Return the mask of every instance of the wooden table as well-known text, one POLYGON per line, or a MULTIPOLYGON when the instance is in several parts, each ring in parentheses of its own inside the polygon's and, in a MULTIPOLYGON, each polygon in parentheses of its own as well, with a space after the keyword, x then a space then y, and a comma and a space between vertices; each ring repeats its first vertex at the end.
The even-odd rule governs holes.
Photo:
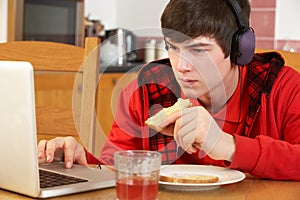
MULTIPOLYGON (((296 200, 300 199, 300 182, 286 181, 280 181, 262 180, 247 176, 247 178, 241 182, 220 187, 216 189, 204 191, 193 192, 173 191, 162 188, 160 188, 158 198, 160 200, 197 200, 225 200, 229 199, 244 200, 261 200, 259 199, 268 200, 296 200)), ((53 198, 51 199, 74 200, 112 200, 116 199, 115 188, 109 188, 100 190, 77 194, 53 198)), ((8 199, 19 200, 32 199, 27 197, 10 192, 2 190, 0 190, 0 199, 8 199)))

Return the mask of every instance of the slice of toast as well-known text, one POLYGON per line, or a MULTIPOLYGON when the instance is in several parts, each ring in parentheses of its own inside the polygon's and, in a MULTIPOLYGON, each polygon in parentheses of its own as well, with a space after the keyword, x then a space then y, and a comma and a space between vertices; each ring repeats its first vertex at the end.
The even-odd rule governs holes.
POLYGON ((160 181, 165 182, 179 183, 194 184, 211 183, 213 183, 218 182, 219 178, 216 176, 211 175, 187 174, 173 174, 171 175, 160 175, 160 181))
POLYGON ((175 112, 191 106, 192 106, 192 104, 189 99, 183 99, 179 98, 175 104, 167 108, 164 108, 160 111, 151 117, 146 120, 145 123, 148 126, 154 129, 159 132, 162 130, 159 126, 160 123, 168 116, 175 112))

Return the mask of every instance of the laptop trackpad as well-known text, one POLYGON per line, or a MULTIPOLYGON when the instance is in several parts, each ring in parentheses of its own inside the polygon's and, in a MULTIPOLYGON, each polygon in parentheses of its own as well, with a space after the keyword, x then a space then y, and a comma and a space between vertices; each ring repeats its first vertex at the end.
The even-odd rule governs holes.
POLYGON ((105 166, 101 166, 101 168, 93 168, 85 167, 78 165, 74 164, 72 168, 70 169, 66 169, 63 162, 54 162, 52 163, 47 163, 39 164, 39 168, 48 171, 54 172, 65 175, 72 176, 83 179, 87 179, 90 181, 103 181, 114 180, 115 177, 113 169, 109 167, 105 166))

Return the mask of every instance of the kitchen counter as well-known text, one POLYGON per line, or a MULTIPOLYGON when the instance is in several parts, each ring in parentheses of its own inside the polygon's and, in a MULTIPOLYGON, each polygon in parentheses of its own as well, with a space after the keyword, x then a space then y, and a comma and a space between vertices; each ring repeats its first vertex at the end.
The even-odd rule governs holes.
POLYGON ((129 62, 123 65, 118 65, 102 66, 100 63, 100 73, 120 73, 133 72, 137 72, 142 67, 144 63, 140 62, 129 62))

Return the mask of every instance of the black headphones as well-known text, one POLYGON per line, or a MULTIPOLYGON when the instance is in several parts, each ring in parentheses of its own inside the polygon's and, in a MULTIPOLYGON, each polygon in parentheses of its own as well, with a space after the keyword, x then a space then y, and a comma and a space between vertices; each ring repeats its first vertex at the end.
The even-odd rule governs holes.
POLYGON ((231 61, 236 64, 239 65, 245 65, 249 63, 252 59, 254 55, 255 45, 255 37, 253 29, 249 26, 249 22, 238 3, 236 0, 226 0, 227 3, 233 12, 237 19, 238 29, 234 34, 232 39, 231 52, 230 57, 231 55, 231 61))

